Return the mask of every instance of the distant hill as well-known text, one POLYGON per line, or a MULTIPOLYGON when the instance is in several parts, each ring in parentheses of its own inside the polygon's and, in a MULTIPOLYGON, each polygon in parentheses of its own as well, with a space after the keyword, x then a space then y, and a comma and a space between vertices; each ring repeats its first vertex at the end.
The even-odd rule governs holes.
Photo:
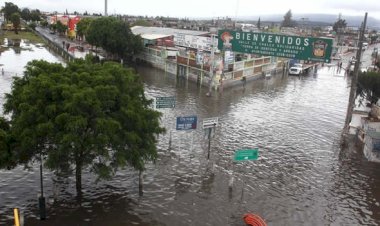
MULTIPOLYGON (((326 14, 293 14, 292 18, 299 23, 303 23, 311 25, 315 24, 328 26, 329 25, 333 25, 334 22, 337 21, 338 15, 326 14)), ((239 17, 238 20, 248 20, 252 21, 252 20, 256 21, 260 16, 261 21, 281 22, 284 15, 279 15, 264 15, 252 17, 239 17)), ((346 20, 348 26, 359 27, 364 20, 364 16, 346 16, 342 15, 342 19, 346 20)), ((375 28, 380 29, 380 20, 371 17, 367 17, 367 26, 371 28, 375 28)))

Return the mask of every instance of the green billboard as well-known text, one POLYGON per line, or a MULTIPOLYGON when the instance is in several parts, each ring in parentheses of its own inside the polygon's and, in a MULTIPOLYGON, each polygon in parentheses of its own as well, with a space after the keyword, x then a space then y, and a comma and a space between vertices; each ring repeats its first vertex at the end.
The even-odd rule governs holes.
POLYGON ((249 32, 221 30, 218 33, 218 49, 223 50, 231 50, 235 52, 256 54, 288 58, 321 62, 330 62, 333 43, 333 40, 328 38, 308 37, 284 35, 280 34, 249 32))

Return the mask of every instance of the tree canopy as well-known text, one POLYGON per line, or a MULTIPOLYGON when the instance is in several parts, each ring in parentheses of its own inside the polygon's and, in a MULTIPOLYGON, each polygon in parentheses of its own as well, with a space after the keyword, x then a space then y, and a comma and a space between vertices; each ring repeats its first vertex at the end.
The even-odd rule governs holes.
POLYGON ((333 24, 333 30, 336 32, 340 31, 342 29, 346 28, 347 24, 345 20, 340 18, 333 24))
POLYGON ((21 21, 21 18, 19 13, 17 11, 15 14, 14 12, 11 16, 11 21, 12 23, 16 34, 18 34, 18 29, 20 25, 21 21))
POLYGON ((31 13, 29 9, 27 8, 23 8, 25 9, 22 9, 20 14, 22 19, 26 21, 30 21, 31 19, 31 15, 30 15, 31 13))
POLYGON ((41 13, 38 9, 32 10, 31 11, 27 8, 26 8, 22 9, 22 10, 20 14, 22 19, 26 21, 40 21, 41 19, 41 13))
POLYGON ((5 118, 1 117, 0 118, 0 168, 10 168, 14 166, 15 165, 13 160, 12 159, 11 151, 12 139, 10 133, 10 127, 9 123, 5 118))
POLYGON ((103 64, 94 64, 88 59, 70 62, 65 68, 60 64, 34 60, 28 63, 23 77, 15 78, 10 95, 6 93, 6 101, 4 105, 5 113, 10 115, 9 129, 6 125, 0 128, 0 145, 3 145, 4 135, 1 130, 9 130, 11 135, 15 138, 14 146, 8 154, 4 154, 4 149, 0 150, 0 163, 6 159, 9 164, 2 164, 2 167, 10 167, 16 164, 27 164, 41 154, 46 157, 46 166, 57 171, 75 167, 77 193, 81 194, 81 172, 84 167, 88 167, 101 178, 108 178, 114 174, 117 169, 130 165, 139 170, 144 170, 145 161, 154 161, 157 157, 156 143, 158 135, 166 131, 160 125, 161 113, 149 108, 151 102, 145 97, 142 83, 139 76, 130 69, 125 69, 119 64, 112 62, 107 62, 103 64))
POLYGON ((148 21, 143 19, 138 19, 140 20, 136 20, 131 26, 133 27, 134 26, 141 26, 148 27, 152 26, 152 23, 148 21))
POLYGON ((90 23, 94 20, 91 18, 82 18, 77 24, 77 35, 81 37, 82 38, 87 36, 87 32, 90 25, 90 23))
POLYGON ((294 27, 296 26, 296 22, 293 20, 292 19, 292 14, 291 10, 288 10, 286 14, 284 15, 284 19, 281 24, 281 27, 294 27))
POLYGON ((55 26, 55 30, 56 29, 58 33, 62 34, 66 32, 68 28, 67 26, 62 23, 62 22, 58 20, 55 26))
POLYGON ((378 72, 366 72, 364 73, 360 73, 358 77, 358 83, 356 95, 361 97, 360 98, 360 103, 362 103, 364 99, 365 100, 372 104, 376 104, 380 97, 380 73, 378 72))
POLYGON ((33 10, 30 12, 30 19, 33 21, 41 21, 41 12, 37 9, 33 10))
POLYGON ((11 19, 12 14, 20 12, 19 11, 19 10, 18 6, 14 4, 11 2, 5 2, 5 5, 1 10, 2 13, 3 11, 4 15, 6 21, 10 21, 11 19))
POLYGON ((257 22, 257 28, 260 29, 261 29, 261 19, 260 16, 257 22))
POLYGON ((137 36, 132 33, 127 23, 112 17, 102 17, 95 20, 91 22, 87 32, 86 41, 92 45, 97 46, 102 48, 108 52, 116 55, 121 58, 131 58, 135 54, 142 50, 143 44, 140 36, 137 36))

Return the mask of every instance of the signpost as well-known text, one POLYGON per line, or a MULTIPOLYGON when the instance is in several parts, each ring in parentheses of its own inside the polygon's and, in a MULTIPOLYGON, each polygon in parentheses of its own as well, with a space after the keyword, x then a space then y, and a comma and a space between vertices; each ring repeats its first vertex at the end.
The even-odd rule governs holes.
POLYGON ((237 150, 235 151, 234 160, 237 161, 255 160, 257 160, 259 155, 258 153, 258 149, 248 149, 244 150, 237 150))
POLYGON ((197 127, 197 116, 186 116, 184 117, 177 117, 176 130, 189 130, 196 129, 197 127))
MULTIPOLYGON (((211 134, 213 127, 215 130, 215 128, 218 124, 218 117, 215 117, 211 118, 205 118, 203 121, 203 125, 202 123, 203 129, 208 129, 208 152, 207 159, 209 159, 210 155, 211 138, 211 134)), ((215 131, 214 132, 215 134, 215 131)))
MULTIPOLYGON (((257 160, 259 156, 258 149, 259 148, 254 148, 256 149, 250 149, 236 150, 234 156, 234 161, 242 161, 253 160, 257 160)), ((229 182, 229 191, 231 192, 232 190, 234 178, 234 169, 232 169, 232 173, 230 174, 231 176, 229 182)), ((242 188, 242 196, 240 197, 244 198, 243 197, 244 186, 242 188)), ((245 182, 243 179, 243 182, 245 186, 245 182)))
POLYGON ((156 101, 155 106, 157 109, 160 108, 174 108, 175 106, 175 104, 176 100, 174 96, 170 96, 168 97, 156 97, 156 101))
POLYGON ((203 119, 203 129, 212 128, 218 125, 218 117, 213 117, 215 118, 207 118, 203 119))
POLYGON ((220 30, 219 32, 218 49, 223 50, 231 50, 235 52, 245 53, 249 53, 272 56, 296 59, 330 63, 330 61, 333 43, 333 39, 326 38, 310 37, 294 36, 279 34, 234 31, 228 30, 220 30))

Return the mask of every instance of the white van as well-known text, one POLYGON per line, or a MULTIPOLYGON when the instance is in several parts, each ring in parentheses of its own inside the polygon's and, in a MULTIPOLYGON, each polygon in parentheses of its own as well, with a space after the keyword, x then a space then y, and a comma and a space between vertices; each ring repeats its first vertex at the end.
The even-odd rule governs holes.
POLYGON ((362 49, 365 50, 368 48, 368 43, 366 42, 364 42, 362 46, 362 49))

